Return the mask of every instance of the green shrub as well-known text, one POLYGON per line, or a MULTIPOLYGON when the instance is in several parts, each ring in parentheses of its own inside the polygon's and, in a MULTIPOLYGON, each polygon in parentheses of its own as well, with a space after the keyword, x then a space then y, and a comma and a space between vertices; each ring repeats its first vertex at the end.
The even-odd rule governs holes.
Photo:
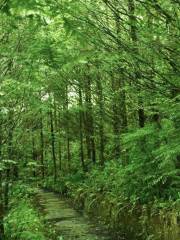
POLYGON ((29 201, 25 200, 21 200, 17 205, 17 206, 11 209, 9 213, 5 218, 5 234, 7 239, 16 240, 44 240, 45 238, 43 234, 43 226, 36 212, 33 208, 29 201))
POLYGON ((10 210, 4 220, 5 235, 7 240, 44 240, 45 238, 43 234, 43 224, 42 224, 38 215, 31 202, 32 202, 33 198, 36 193, 36 189, 20 181, 15 184, 11 186, 9 198, 10 198, 10 210))
POLYGON ((12 202, 17 202, 21 199, 23 198, 24 199, 29 199, 33 197, 36 193, 36 189, 20 181, 18 182, 12 186, 10 193, 10 198, 12 202))

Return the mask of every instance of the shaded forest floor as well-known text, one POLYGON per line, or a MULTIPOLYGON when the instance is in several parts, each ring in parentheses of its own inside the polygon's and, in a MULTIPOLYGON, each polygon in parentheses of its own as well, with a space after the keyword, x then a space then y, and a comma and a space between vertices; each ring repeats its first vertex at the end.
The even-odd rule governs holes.
POLYGON ((6 240, 14 239, 23 240, 85 240, 143 240, 178 240, 179 229, 178 220, 178 211, 176 206, 159 208, 152 205, 133 205, 127 202, 120 205, 115 200, 115 195, 111 200, 106 192, 99 191, 99 188, 93 190, 89 187, 84 189, 76 184, 76 191, 69 182, 65 182, 66 190, 64 194, 59 190, 62 185, 60 182, 55 185, 48 186, 51 191, 46 191, 36 187, 37 183, 31 186, 20 181, 15 184, 11 187, 10 195, 9 210, 4 220, 5 236, 6 240))

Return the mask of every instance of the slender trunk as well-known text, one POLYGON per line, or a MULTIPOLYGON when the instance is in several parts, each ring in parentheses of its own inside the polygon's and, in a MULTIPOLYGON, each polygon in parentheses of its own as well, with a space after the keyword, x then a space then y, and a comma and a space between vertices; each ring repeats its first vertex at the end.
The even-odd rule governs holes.
MULTIPOLYGON (((4 227, 3 223, 4 213, 3 196, 2 183, 3 178, 2 180, 2 172, 0 169, 0 240, 3 240, 4 238, 4 227)), ((2 159, 2 127, 1 114, 1 110, 0 113, 0 163, 2 159)))
POLYGON ((89 131, 90 125, 89 127, 88 114, 88 105, 89 99, 86 92, 86 85, 85 88, 85 106, 86 108, 84 112, 83 113, 83 118, 85 133, 86 143, 87 155, 87 159, 90 160, 91 160, 91 141, 89 131))
POLYGON ((83 137, 83 120, 82 109, 83 105, 82 100, 82 95, 81 86, 79 86, 79 126, 80 142, 80 155, 81 163, 83 171, 85 171, 85 167, 84 154, 83 137))
POLYGON ((61 125, 60 118, 60 111, 58 111, 57 104, 55 100, 54 101, 54 124, 55 132, 57 137, 56 138, 57 144, 57 148, 58 162, 58 166, 60 171, 61 171, 62 165, 62 157, 61 142, 61 133, 60 129, 61 125))
MULTIPOLYGON (((34 130, 32 128, 32 158, 36 163, 37 159, 37 158, 35 146, 34 130)), ((33 172, 33 176, 35 179, 36 175, 36 172, 34 167, 33 172)))
POLYGON ((86 123, 87 119, 87 116, 85 111, 83 115, 83 120, 85 127, 85 132, 86 144, 87 158, 89 160, 91 160, 91 145, 90 136, 88 130, 87 121, 86 123))
POLYGON ((99 114, 99 128, 100 144, 100 165, 103 166, 104 166, 104 154, 105 144, 104 127, 104 108, 103 93, 101 81, 101 79, 96 79, 97 93, 98 98, 99 114))
MULTIPOLYGON (((135 5, 134 0, 128 0, 128 5, 130 17, 129 16, 130 26, 130 35, 131 39, 133 42, 135 47, 134 48, 134 54, 136 55, 140 54, 139 53, 137 45, 138 40, 137 33, 136 21, 135 10, 135 5)), ((143 105, 143 101, 142 97, 139 96, 138 99, 138 103, 139 107, 138 112, 139 123, 139 127, 143 128, 145 124, 145 115, 143 105)), ((135 77, 137 80, 139 79, 141 75, 138 69, 136 69, 135 72, 135 77)), ((136 62, 136 66, 138 64, 137 60, 136 62)))
MULTIPOLYGON (((114 156, 112 156, 116 159, 120 159, 121 157, 122 164, 126 163, 126 159, 127 157, 123 154, 121 144, 121 134, 126 132, 127 131, 128 123, 127 119, 126 98, 125 85, 123 68, 121 68, 121 64, 119 64, 118 70, 119 71, 112 74, 112 87, 113 95, 112 99, 113 121, 114 144, 114 156)), ((117 39, 121 38, 121 26, 120 17, 118 12, 114 12, 114 16, 116 20, 116 29, 117 39)), ((119 53, 120 55, 121 53, 121 49, 118 42, 117 43, 117 49, 119 53)), ((116 3, 117 5, 116 7, 118 8, 118 3, 116 3)))
POLYGON ((86 76, 85 83, 85 93, 86 109, 85 120, 87 144, 88 158, 89 156, 93 163, 96 163, 96 154, 94 134, 94 122, 92 110, 92 104, 91 87, 91 80, 89 76, 86 76))
MULTIPOLYGON (((177 154, 175 162, 175 166, 178 171, 177 175, 180 176, 180 154, 177 154)), ((180 125, 179 122, 179 118, 177 117, 175 117, 173 121, 174 121, 174 125, 177 133, 178 132, 179 132, 180 125)), ((180 94, 180 90, 178 89, 174 89, 172 92, 172 96, 174 99, 180 94)), ((178 107, 179 102, 178 97, 175 101, 178 107)))
POLYGON ((40 125, 40 135, 41 149, 41 173, 43 180, 45 176, 44 158, 44 138, 43 127, 43 123, 42 110, 41 110, 40 125))
MULTIPOLYGON (((117 80, 115 79, 117 81, 116 85, 117 97, 117 104, 119 108, 118 111, 119 111, 118 113, 120 117, 119 119, 120 125, 120 134, 127 132, 128 126, 127 113, 126 100, 126 96, 125 87, 126 87, 124 78, 125 80, 124 70, 121 66, 121 64, 120 62, 118 69, 118 73, 117 80)), ((121 24, 119 14, 116 16, 115 14, 116 20, 116 29, 118 38, 121 38, 120 33, 121 35, 121 24)), ((118 44, 118 50, 119 54, 121 53, 121 49, 118 44)), ((121 152, 121 149, 120 150, 121 152)))
POLYGON ((2 183, 2 173, 0 170, 0 240, 3 240, 4 238, 4 227, 3 223, 4 213, 3 198, 2 183))
POLYGON ((61 130, 60 132, 61 126, 60 116, 60 112, 59 110, 58 117, 58 150, 59 164, 59 169, 61 172, 62 168, 62 150, 61 147, 62 149, 61 142, 61 130))
POLYGON ((112 116, 113 134, 114 135, 113 138, 114 138, 113 141, 114 145, 113 150, 113 158, 115 159, 119 159, 120 157, 120 120, 119 105, 118 107, 119 102, 117 98, 117 97, 119 94, 119 88, 116 78, 115 80, 113 75, 112 77, 112 116))
POLYGON ((56 183, 57 177, 57 169, 56 160, 55 145, 55 137, 54 130, 53 115, 52 110, 50 110, 50 117, 51 133, 51 139, 52 155, 53 162, 54 172, 54 183, 56 183))
POLYGON ((70 123, 69 108, 68 90, 68 86, 66 84, 65 89, 65 97, 64 108, 66 119, 66 140, 67 156, 68 168, 70 171, 71 163, 71 158, 70 143, 70 125, 69 127, 70 123))
MULTIPOLYGON (((6 210, 8 210, 9 200, 9 190, 10 174, 10 167, 8 163, 6 170, 6 181, 4 193, 5 209, 6 210)), ((13 156, 11 155, 13 154, 12 147, 13 131, 11 126, 9 126, 8 141, 8 156, 9 160, 12 160, 13 156)))
POLYGON ((55 99, 54 101, 54 126, 55 132, 57 132, 58 126, 57 113, 57 107, 55 99))
MULTIPOLYGON (((71 158, 70 149, 70 139, 71 138, 67 137, 67 153, 68 167, 69 171, 70 169, 70 162, 71 158)), ((69 131, 67 132, 68 134, 69 136, 69 131)))

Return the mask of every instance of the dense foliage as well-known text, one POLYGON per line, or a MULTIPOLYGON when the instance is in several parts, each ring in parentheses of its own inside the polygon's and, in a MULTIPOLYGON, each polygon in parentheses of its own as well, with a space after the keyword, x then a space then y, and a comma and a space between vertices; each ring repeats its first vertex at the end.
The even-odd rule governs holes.
MULTIPOLYGON (((157 0, 153 1, 145 0, 96 0, 92 1, 70 0, 38 0, 32 1, 3 0, 0 4, 0 25, 1 29, 0 42, 0 175, 0 236, 4 233, 2 221, 4 213, 8 208, 9 202, 9 189, 14 180, 41 181, 45 186, 52 187, 63 193, 71 192, 73 194, 80 192, 94 194, 98 191, 108 193, 114 198, 135 204, 145 204, 156 201, 165 202, 175 202, 179 200, 180 163, 179 100, 179 1, 171 0, 157 0)), ((26 211, 27 206, 19 202, 22 211, 26 211)))
POLYGON ((43 230, 43 225, 39 217, 32 204, 32 197, 35 193, 32 189, 27 186, 27 185, 21 183, 16 185, 15 185, 11 191, 11 195, 10 210, 4 221, 6 239, 9 240, 9 239, 14 240, 18 239, 19 240, 45 240, 45 237, 43 233, 44 229, 43 230))

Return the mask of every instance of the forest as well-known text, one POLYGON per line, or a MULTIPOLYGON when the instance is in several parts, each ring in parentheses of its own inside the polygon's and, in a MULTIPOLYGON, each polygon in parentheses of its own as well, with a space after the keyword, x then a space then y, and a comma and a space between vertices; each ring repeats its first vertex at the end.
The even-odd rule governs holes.
POLYGON ((178 240, 180 236, 180 145, 180 73, 179 69, 180 61, 180 0, 4 0, 0 0, 0 240, 163 240, 178 240))

